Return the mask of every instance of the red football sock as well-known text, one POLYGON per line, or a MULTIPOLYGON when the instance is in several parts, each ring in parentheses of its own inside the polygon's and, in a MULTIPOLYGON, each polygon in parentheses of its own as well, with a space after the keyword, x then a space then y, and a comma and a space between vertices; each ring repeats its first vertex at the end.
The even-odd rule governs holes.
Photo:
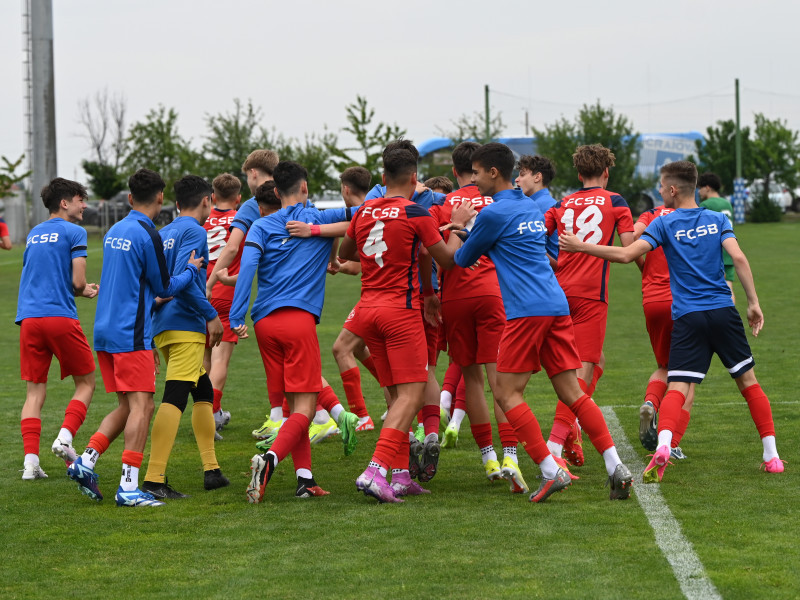
MULTIPOLYGON (((408 443, 408 434, 400 430, 389 428, 384 426, 381 430, 371 462, 373 462, 388 470, 393 462, 397 453, 404 447, 403 442, 408 443)), ((408 454, 408 449, 405 453, 408 454)))
POLYGON ((450 363, 446 371, 442 385, 442 391, 448 391, 453 396, 455 395, 457 387, 462 377, 461 367, 455 363, 450 363))
POLYGON ((479 449, 489 446, 493 446, 493 440, 491 424, 487 422, 476 424, 470 423, 470 428, 474 439, 479 449))
POLYGON ((420 409, 417 414, 417 423, 419 424, 423 424, 424 427, 424 417, 422 409, 420 409))
POLYGON ((687 429, 690 419, 690 412, 684 409, 681 409, 677 430, 673 433, 673 437, 671 443, 672 448, 679 446, 681 440, 687 429))
POLYGON ((394 457, 390 463, 392 470, 398 469, 403 470, 409 470, 410 439, 406 435, 404 441, 400 443, 400 445, 394 457))
POLYGON ((601 454, 606 450, 614 446, 614 443, 600 409, 588 395, 583 395, 569 407, 579 421, 582 428, 587 434, 596 450, 601 454))
MULTIPOLYGON (((281 403, 282 411, 283 418, 286 419, 290 416, 290 410, 289 408, 287 399, 282 394, 282 399, 281 403)), ((319 405, 317 404, 316 410, 319 410, 319 405)))
POLYGON ((310 439, 308 435, 302 435, 290 452, 295 471, 302 469, 306 469, 311 471, 312 467, 310 439))
POLYGON ((498 423, 497 426, 502 447, 517 447, 518 441, 513 426, 509 423, 498 423))
POLYGON ((311 421, 304 415, 300 413, 292 413, 281 427, 275 440, 270 449, 277 457, 279 462, 283 460, 298 444, 303 436, 308 438, 308 429, 311 421))
POLYGON ((73 398, 68 405, 65 411, 65 416, 61 427, 69 430, 74 437, 84 421, 87 413, 87 406, 81 401, 73 398))
POLYGON ((222 391, 215 388, 213 390, 213 395, 212 412, 216 413, 221 410, 221 399, 223 395, 222 391))
POLYGON ((575 421, 575 415, 563 401, 559 400, 557 403, 553 424, 549 438, 549 440, 563 446, 575 421))
POLYGON ((25 454, 34 454, 38 456, 40 448, 41 424, 41 419, 37 418, 26 418, 21 420, 20 424, 24 451, 25 454))
POLYGON ((285 399, 283 391, 268 391, 268 397, 271 408, 275 408, 281 406, 285 404, 285 399))
POLYGON ((465 383, 463 377, 461 377, 457 386, 454 398, 454 400, 451 405, 451 417, 453 410, 458 409, 464 410, 466 413, 466 392, 465 383))
POLYGON ((365 360, 361 361, 363 366, 367 369, 376 381, 378 380, 378 373, 374 363, 373 357, 369 356, 365 360))
POLYGON ((322 408, 330 413, 334 407, 340 404, 339 400, 331 386, 326 386, 318 393, 318 403, 322 408))
POLYGON ((595 365, 593 371, 592 380, 587 393, 590 396, 592 396, 596 388, 598 382, 602 375, 604 371, 599 365, 595 365))
POLYGON ((438 433, 440 424, 440 409, 438 405, 423 405, 423 406, 420 412, 422 416, 422 421, 426 437, 431 433, 438 433))
POLYGON ((758 383, 756 383, 742 390, 742 394, 747 402, 752 418, 757 428, 760 437, 775 436, 774 424, 771 411, 771 407, 768 398, 758 383))
POLYGON ((87 445, 87 448, 91 448, 96 451, 98 455, 102 455, 108 448, 111 442, 106 435, 100 432, 96 432, 96 433, 92 435, 87 445))
POLYGON ((526 451, 536 464, 541 463, 546 457, 550 456, 550 452, 542 436, 540 425, 529 406, 523 402, 512 409, 505 413, 508 420, 515 430, 516 436, 526 451))
POLYGON ((360 418, 367 417, 368 413, 365 402, 361 386, 361 376, 358 367, 353 368, 342 372, 340 374, 349 409, 360 418))
POLYGON ((126 464, 136 468, 140 468, 143 461, 143 453, 127 450, 123 450, 121 459, 123 464, 126 464))
POLYGON ((680 417, 680 413, 685 400, 685 395, 676 390, 669 390, 665 395, 660 405, 659 413, 658 432, 665 430, 671 431, 674 435, 677 430, 680 417))
POLYGON ((647 385, 644 400, 652 403, 657 413, 659 411, 661 402, 667 390, 667 383, 659 380, 650 380, 647 385))

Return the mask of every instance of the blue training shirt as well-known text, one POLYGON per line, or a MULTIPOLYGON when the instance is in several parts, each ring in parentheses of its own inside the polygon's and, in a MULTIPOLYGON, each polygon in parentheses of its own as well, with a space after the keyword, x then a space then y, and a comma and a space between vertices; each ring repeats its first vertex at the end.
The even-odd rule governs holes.
POLYGON ((131 210, 125 218, 113 225, 104 238, 103 264, 94 325, 94 346, 96 351, 119 353, 152 349, 152 310, 155 296, 165 297, 174 296, 191 283, 198 274, 198 270, 191 264, 186 265, 180 275, 171 277, 165 259, 162 240, 151 219, 137 210, 131 210))
MULTIPOLYGON (((555 205, 557 201, 551 196, 549 188, 544 188, 530 196, 543 215, 549 209, 555 205)), ((546 239, 546 253, 555 259, 558 258, 559 249, 558 242, 558 232, 556 231, 546 239)))
POLYGON ((84 228, 58 217, 46 220, 34 227, 27 236, 18 296, 18 307, 15 321, 18 325, 24 318, 57 317, 78 318, 73 290, 72 275, 72 259, 87 256, 87 234, 84 228))
POLYGON ((470 266, 483 255, 487 255, 494 262, 500 287, 507 320, 532 316, 569 316, 569 309, 565 294, 559 285, 545 252, 546 230, 543 214, 532 200, 517 189, 502 190, 493 196, 494 201, 479 212, 469 236, 463 246, 456 251, 454 259, 459 266, 466 268, 470 266))
MULTIPOLYGON (((191 283, 175 295, 173 299, 155 310, 153 316, 153 336, 165 331, 190 331, 206 334, 206 323, 217 316, 217 312, 205 296, 206 267, 198 271, 191 283)), ((168 271, 172 275, 181 275, 192 252, 198 257, 204 257, 204 264, 208 264, 208 255, 207 232, 194 217, 180 216, 159 231, 163 244, 163 248, 168 271)))
POLYGON ((236 228, 240 230, 246 235, 249 229, 256 220, 260 218, 260 212, 257 201, 252 197, 242 204, 238 209, 235 217, 230 226, 230 229, 236 228))
POLYGON ((324 301, 326 269, 335 238, 313 237, 307 239, 289 236, 285 225, 290 221, 299 221, 314 224, 326 224, 343 221, 349 221, 354 210, 349 208, 320 211, 310 204, 298 203, 255 221, 250 228, 245 242, 239 274, 229 315, 231 329, 243 325, 250 300, 252 281, 257 271, 258 278, 257 295, 250 312, 253 324, 279 308, 288 307, 299 308, 313 314, 319 323, 324 301))
POLYGON ((672 297, 672 320, 691 312, 734 306, 729 289, 725 281, 721 242, 729 238, 735 238, 728 216, 703 208, 686 209, 678 209, 653 221, 642 234, 641 238, 655 248, 661 246, 667 259, 672 297))

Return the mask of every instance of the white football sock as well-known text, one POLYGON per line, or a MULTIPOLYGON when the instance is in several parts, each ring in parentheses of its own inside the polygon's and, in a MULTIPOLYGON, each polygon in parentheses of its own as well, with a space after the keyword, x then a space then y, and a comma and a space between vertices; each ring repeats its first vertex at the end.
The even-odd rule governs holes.
POLYGON ((619 457, 615 446, 612 447, 604 451, 602 455, 605 462, 606 469, 609 476, 612 476, 617 466, 622 463, 619 457))
POLYGON ((73 440, 73 435, 69 430, 65 428, 61 428, 57 438, 63 443, 66 444, 71 444, 73 440))
POLYGON ((330 418, 329 414, 325 409, 321 409, 316 412, 313 422, 315 424, 324 424, 328 422, 330 418))
POLYGON ((668 449, 671 448, 671 443, 673 435, 673 432, 665 429, 658 433, 658 438, 657 447, 660 447, 666 445, 668 449))
POLYGON ((120 481, 120 485, 123 490, 127 492, 136 490, 138 487, 139 468, 123 463, 122 468, 122 475, 120 481))
POLYGON ((563 445, 549 440, 546 443, 548 448, 553 455, 560 458, 562 455, 563 449, 563 445))
POLYGON ((762 438, 763 452, 763 460, 766 462, 774 458, 779 457, 776 446, 776 441, 775 436, 766 436, 762 438))
POLYGON ((493 446, 487 446, 480 449, 482 460, 484 467, 488 461, 491 460, 497 461, 497 456, 493 446))
POLYGON ((442 390, 440 394, 440 407, 444 409, 449 412, 451 407, 452 401, 452 394, 448 391, 442 390))
POLYGON ((283 410, 281 406, 271 408, 269 417, 270 421, 279 422, 283 419, 283 410))
POLYGON ((542 472, 543 477, 547 479, 554 479, 560 467, 558 465, 555 461, 553 455, 548 455, 539 465, 542 472))
POLYGON ((450 425, 454 426, 456 430, 459 430, 462 422, 465 416, 466 416, 466 412, 462 409, 454 409, 453 414, 450 421, 450 425))

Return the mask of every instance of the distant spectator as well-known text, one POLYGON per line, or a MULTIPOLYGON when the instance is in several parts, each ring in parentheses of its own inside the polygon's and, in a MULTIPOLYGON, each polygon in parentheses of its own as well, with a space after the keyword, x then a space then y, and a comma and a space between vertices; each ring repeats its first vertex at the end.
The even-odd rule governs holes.
POLYGON ((9 250, 13 247, 8 227, 4 219, 0 216, 0 248, 5 250, 9 250))

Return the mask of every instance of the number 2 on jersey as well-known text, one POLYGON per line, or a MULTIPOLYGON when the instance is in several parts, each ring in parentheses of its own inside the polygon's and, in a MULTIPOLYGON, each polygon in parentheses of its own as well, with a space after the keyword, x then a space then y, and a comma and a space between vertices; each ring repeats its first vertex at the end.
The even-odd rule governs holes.
POLYGON ((379 267, 383 266, 382 254, 388 250, 388 247, 383 239, 384 221, 378 220, 370 231, 362 249, 363 254, 367 256, 373 256, 376 263, 379 267))
POLYGON ((566 231, 570 233, 574 233, 580 240, 587 243, 596 244, 602 239, 603 233, 600 227, 603 217, 602 211, 596 205, 590 205, 579 214, 576 220, 574 216, 575 211, 571 208, 567 209, 561 219, 566 231), (577 227, 577 231, 573 231, 573 225, 577 227))

